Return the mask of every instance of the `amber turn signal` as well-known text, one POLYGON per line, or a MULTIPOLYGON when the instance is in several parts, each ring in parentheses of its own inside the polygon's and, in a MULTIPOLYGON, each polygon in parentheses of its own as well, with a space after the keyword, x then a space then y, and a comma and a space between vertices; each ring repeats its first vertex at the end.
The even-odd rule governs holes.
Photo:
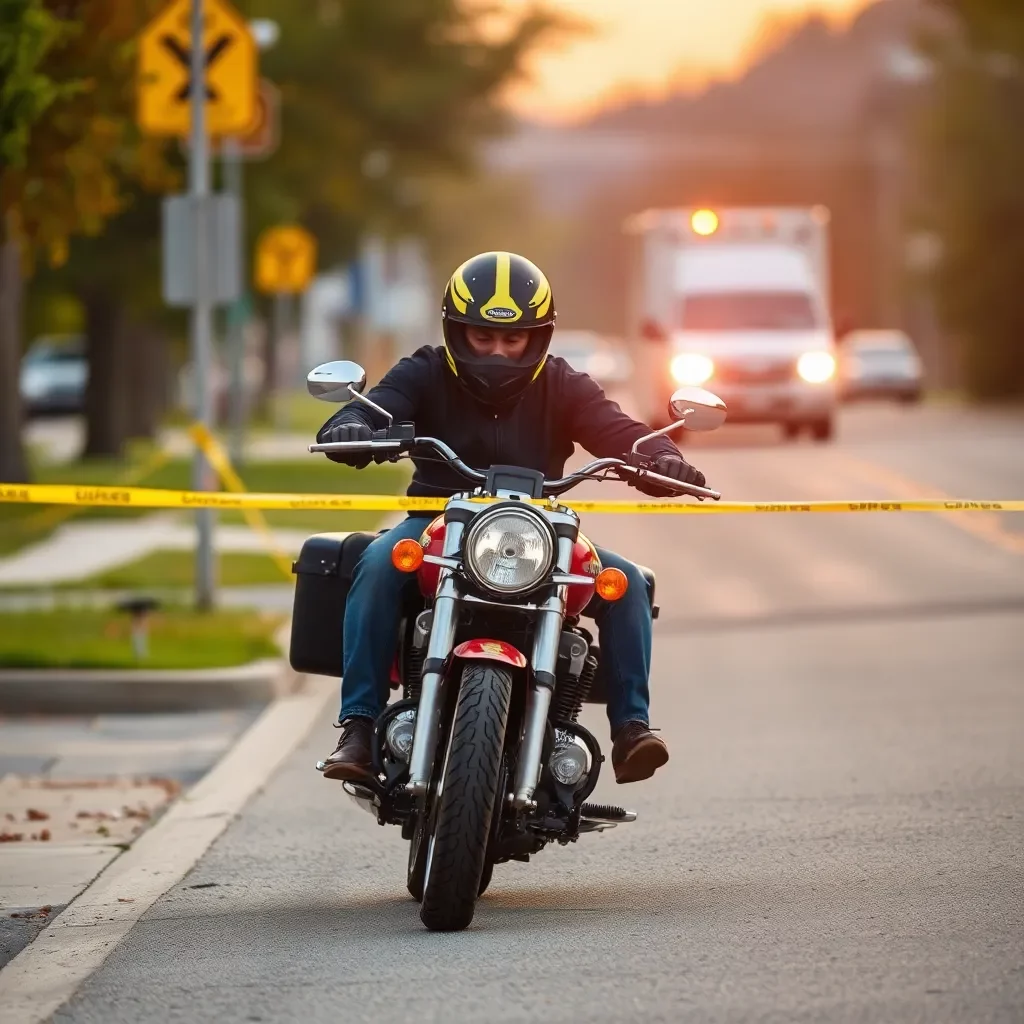
POLYGON ((628 579, 622 571, 616 568, 608 568, 601 571, 595 579, 595 588, 598 596, 607 601, 615 601, 624 596, 628 589, 628 579))
POLYGON ((391 559, 395 568, 402 572, 411 573, 417 571, 423 563, 424 557, 424 551, 421 545, 417 540, 409 539, 404 539, 397 542, 394 546, 391 553, 391 559))

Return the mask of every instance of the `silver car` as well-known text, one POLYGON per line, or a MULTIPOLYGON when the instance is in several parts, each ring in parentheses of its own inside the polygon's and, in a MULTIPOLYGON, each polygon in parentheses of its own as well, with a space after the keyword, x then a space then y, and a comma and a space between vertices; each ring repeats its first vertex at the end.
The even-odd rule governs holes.
POLYGON ((904 332, 897 330, 857 330, 846 335, 840 343, 839 364, 839 385, 842 398, 847 401, 872 398, 888 398, 909 404, 919 401, 922 393, 922 362, 911 340, 904 332))
POLYGON ((20 391, 26 414, 31 416, 76 413, 83 411, 88 374, 88 364, 84 338, 75 335, 39 336, 30 346, 22 361, 20 371, 20 391))

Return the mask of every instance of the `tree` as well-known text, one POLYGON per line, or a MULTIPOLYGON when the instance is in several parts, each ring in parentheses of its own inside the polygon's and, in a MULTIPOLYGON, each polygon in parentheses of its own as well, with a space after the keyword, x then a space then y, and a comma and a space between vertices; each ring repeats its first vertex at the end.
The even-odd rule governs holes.
POLYGON ((961 345, 964 379, 970 393, 979 398, 1001 398, 1024 395, 1024 291, 1020 288, 1024 275, 1024 6, 1005 0, 940 0, 939 4, 952 18, 954 31, 931 45, 937 80, 927 136, 927 153, 932 173, 933 219, 944 246, 936 283, 941 316, 961 345))
POLYGON ((57 83, 39 68, 50 50, 68 37, 68 29, 45 9, 40 0, 0 0, 0 481, 19 482, 28 478, 27 465, 21 440, 22 411, 19 386, 21 331, 22 258, 18 212, 6 184, 8 178, 25 167, 31 130, 52 104, 69 96, 77 87, 77 83, 57 83))
MULTIPOLYGON (((166 142, 139 137, 134 127, 134 51, 137 34, 159 4, 159 0, 32 0, 23 6, 19 27, 22 35, 39 34, 40 19, 47 28, 47 46, 37 53, 35 68, 48 101, 29 127, 10 133, 21 153, 18 162, 5 164, 0 175, 0 209, 16 228, 24 262, 30 267, 42 257, 54 266, 65 262, 72 236, 100 235, 107 223, 130 205, 133 190, 162 191, 178 180, 165 158, 166 142)), ((117 322, 109 291, 89 287, 81 293, 89 314, 86 330, 91 368, 87 400, 87 452, 116 455, 122 439, 109 423, 121 390, 115 373, 107 371, 120 365, 119 332, 109 328, 117 322)))

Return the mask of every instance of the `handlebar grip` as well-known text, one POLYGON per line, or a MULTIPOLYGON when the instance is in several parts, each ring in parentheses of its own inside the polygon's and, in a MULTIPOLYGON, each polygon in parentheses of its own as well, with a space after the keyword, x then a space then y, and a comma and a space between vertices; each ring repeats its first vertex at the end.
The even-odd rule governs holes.
POLYGON ((640 476, 642 472, 643 477, 677 491, 681 494, 687 494, 700 498, 710 498, 716 501, 721 500, 721 493, 708 488, 696 486, 649 470, 641 471, 632 466, 624 466, 621 468, 630 472, 635 476, 640 476))
POLYGON ((352 441, 350 442, 330 442, 313 444, 308 446, 308 451, 312 453, 349 452, 369 451, 385 449, 390 450, 399 450, 403 445, 402 441, 352 441))

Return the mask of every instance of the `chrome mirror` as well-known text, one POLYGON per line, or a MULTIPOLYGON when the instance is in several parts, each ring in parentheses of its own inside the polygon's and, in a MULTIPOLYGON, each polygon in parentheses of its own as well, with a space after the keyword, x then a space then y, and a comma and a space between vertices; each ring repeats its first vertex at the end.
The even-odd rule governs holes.
POLYGON ((319 365, 310 371, 307 377, 307 389, 310 395, 323 401, 339 403, 348 401, 354 398, 366 387, 366 373, 359 364, 346 360, 338 360, 319 365))
POLYGON ((682 421, 686 429, 693 431, 711 431, 717 429, 725 422, 727 415, 727 408, 723 400, 706 389, 693 386, 681 387, 672 394, 669 403, 669 415, 676 422, 682 421))

